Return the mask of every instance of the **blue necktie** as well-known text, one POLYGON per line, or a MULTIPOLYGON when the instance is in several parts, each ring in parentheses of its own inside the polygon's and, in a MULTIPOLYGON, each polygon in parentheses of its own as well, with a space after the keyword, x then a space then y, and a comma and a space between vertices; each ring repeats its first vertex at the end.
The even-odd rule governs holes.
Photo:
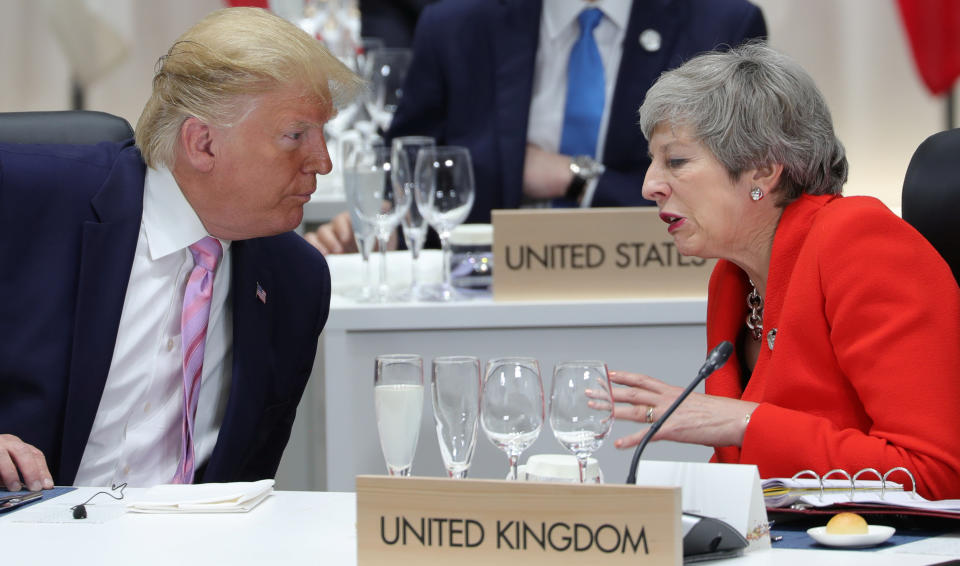
POLYGON ((573 156, 580 155, 595 156, 600 124, 605 102, 605 85, 603 63, 593 33, 604 15, 599 8, 588 8, 579 13, 580 36, 571 50, 568 64, 567 91, 563 127, 559 149, 560 153, 573 156))

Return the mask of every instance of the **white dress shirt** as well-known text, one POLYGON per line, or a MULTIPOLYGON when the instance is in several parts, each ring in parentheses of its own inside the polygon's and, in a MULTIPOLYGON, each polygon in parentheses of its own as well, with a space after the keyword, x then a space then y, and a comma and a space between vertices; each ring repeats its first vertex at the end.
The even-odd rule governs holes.
MULTIPOLYGON (((527 141, 551 152, 558 152, 562 133, 567 87, 567 70, 570 52, 580 35, 579 14, 586 8, 597 7, 605 14, 593 32, 604 67, 605 91, 605 105, 600 124, 596 153, 593 157, 600 160, 603 154, 610 109, 618 74, 623 42, 632 4, 632 0, 598 0, 594 2, 583 0, 544 0, 541 16, 538 50, 536 57, 527 141)), ((589 208, 596 186, 596 179, 587 185, 581 205, 589 208)))
MULTIPOLYGON (((100 403, 75 481, 75 485, 102 486, 124 482, 134 488, 170 482, 175 473, 181 453, 181 427, 183 411, 183 385, 180 319, 186 282, 195 264, 188 246, 209 235, 168 169, 148 169, 145 177, 143 215, 134 259, 125 298, 113 357, 100 403)), ((229 299, 230 283, 230 242, 221 240, 224 252, 215 273, 210 316, 206 338, 200 395, 195 420, 195 459, 198 468, 208 459, 216 442, 228 395, 232 363, 232 319, 229 299)))

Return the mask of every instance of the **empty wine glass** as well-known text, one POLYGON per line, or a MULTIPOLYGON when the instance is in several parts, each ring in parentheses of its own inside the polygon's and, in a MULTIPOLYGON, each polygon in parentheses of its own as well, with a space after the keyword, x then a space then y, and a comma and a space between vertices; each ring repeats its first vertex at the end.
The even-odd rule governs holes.
POLYGON ((367 98, 366 106, 371 118, 382 131, 386 131, 389 127, 393 114, 402 95, 402 85, 413 56, 412 50, 405 48, 389 48, 385 47, 374 50, 368 58, 369 64, 369 70, 370 94, 367 98))
POLYGON ((555 437, 562 446, 577 457, 581 484, 585 481, 588 457, 600 447, 610 431, 613 423, 613 406, 606 364, 601 361, 568 361, 555 365, 550 401, 550 423, 555 437))
POLYGON ((505 357, 488 361, 481 399, 481 423, 485 434, 493 444, 506 453, 509 461, 509 479, 517 480, 517 466, 520 455, 535 442, 541 430, 544 419, 544 401, 539 362, 535 359, 526 357, 505 357))
POLYGON ((391 476, 410 476, 418 439, 423 405, 423 365, 421 356, 410 354, 377 355, 375 364, 374 389, 375 410, 381 446, 388 472, 391 476))
POLYGON ((467 356, 436 357, 432 363, 432 395, 437 434, 445 467, 450 477, 460 479, 466 478, 475 448, 480 408, 481 378, 481 366, 478 358, 467 356))
POLYGON ((434 148, 424 147, 418 153, 415 171, 415 200, 420 212, 431 226, 438 232, 443 252, 443 283, 437 288, 431 288, 424 298, 432 300, 448 301, 459 297, 451 282, 451 253, 449 239, 451 231, 466 219, 473 205, 475 196, 473 168, 468 148, 456 146, 440 146, 434 148))
MULTIPOLYGON (((411 196, 415 193, 415 180, 414 169, 419 150, 425 147, 435 147, 434 138, 423 136, 404 136, 393 139, 391 158, 393 167, 391 172, 393 183, 404 185, 411 196)), ((418 259, 426 238, 427 230, 427 224, 418 208, 415 198, 411 197, 409 207, 401 219, 402 232, 407 246, 411 253, 411 298, 415 300, 419 297, 418 259)))
POLYGON ((391 164, 389 148, 382 146, 357 148, 348 159, 344 168, 344 184, 350 206, 358 218, 372 224, 378 241, 380 252, 379 281, 375 296, 376 301, 386 301, 390 299, 390 290, 387 280, 386 248, 391 234, 410 205, 410 195, 404 186, 394 186, 390 179, 391 164))
MULTIPOLYGON (((359 215, 355 201, 357 192, 344 190, 352 229, 357 248, 362 260, 362 269, 361 282, 358 287, 348 289, 343 295, 361 302, 368 302, 373 299, 372 280, 370 264, 370 258, 376 238, 374 224, 359 215)), ((353 163, 355 159, 354 155, 357 150, 375 144, 377 140, 364 137, 361 132, 350 130, 348 135, 339 140, 337 154, 337 167, 345 185, 348 175, 344 172, 348 163, 353 163)))

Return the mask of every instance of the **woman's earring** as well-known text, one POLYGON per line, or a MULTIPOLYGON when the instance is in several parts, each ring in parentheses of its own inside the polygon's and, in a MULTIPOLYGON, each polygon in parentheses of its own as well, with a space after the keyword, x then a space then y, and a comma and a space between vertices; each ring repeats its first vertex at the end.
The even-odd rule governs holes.
POLYGON ((764 196, 762 191, 759 186, 754 186, 750 191, 750 196, 753 201, 757 201, 761 200, 764 196))

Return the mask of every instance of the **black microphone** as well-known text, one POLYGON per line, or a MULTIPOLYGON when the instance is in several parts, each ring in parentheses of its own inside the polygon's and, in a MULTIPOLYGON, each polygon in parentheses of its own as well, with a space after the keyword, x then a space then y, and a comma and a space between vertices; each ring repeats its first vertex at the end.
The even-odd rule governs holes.
POLYGON ((661 417, 652 424, 636 448, 633 456, 626 483, 630 485, 636 484, 636 475, 639 460, 644 449, 651 439, 680 404, 684 400, 689 396, 698 384, 715 371, 723 366, 734 350, 730 341, 723 341, 714 348, 708 355, 706 360, 698 372, 696 377, 668 408, 661 417))

